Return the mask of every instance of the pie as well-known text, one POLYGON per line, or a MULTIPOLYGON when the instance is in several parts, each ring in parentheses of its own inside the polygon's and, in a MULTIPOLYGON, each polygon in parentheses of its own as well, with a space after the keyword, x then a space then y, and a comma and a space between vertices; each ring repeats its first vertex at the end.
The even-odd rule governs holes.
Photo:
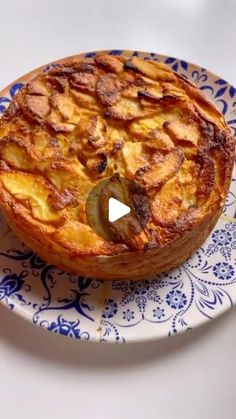
POLYGON ((223 116, 196 86, 161 62, 146 60, 136 57, 114 56, 101 53, 91 58, 68 59, 45 72, 39 73, 19 91, 0 120, 0 206, 9 224, 19 237, 42 258, 64 270, 83 275, 106 279, 137 279, 149 277, 177 266, 187 259, 204 241, 216 223, 222 211, 230 183, 234 159, 234 140, 223 116), (136 236, 115 241, 109 241, 98 235, 89 225, 86 214, 86 204, 90 191, 100 182, 115 175, 135 181, 145 189, 150 204, 150 217, 144 229, 136 236))

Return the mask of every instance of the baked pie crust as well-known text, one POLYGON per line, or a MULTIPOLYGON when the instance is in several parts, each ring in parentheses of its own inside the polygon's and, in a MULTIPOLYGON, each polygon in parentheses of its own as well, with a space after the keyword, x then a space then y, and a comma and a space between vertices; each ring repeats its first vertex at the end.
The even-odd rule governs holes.
POLYGON ((13 100, 0 121, 0 205, 11 227, 22 240, 45 260, 67 271, 103 279, 134 279, 145 278, 177 266, 187 259, 205 240, 220 216, 229 187, 234 159, 234 140, 223 116, 195 85, 175 73, 165 64, 133 57, 113 56, 102 53, 91 58, 83 59, 68 59, 48 71, 39 74, 23 87, 13 100), (104 179, 111 177, 115 173, 137 182, 145 188, 149 200, 151 213, 149 221, 143 231, 137 236, 120 243, 110 242, 97 235, 88 224, 86 214, 86 201, 91 189, 104 179))

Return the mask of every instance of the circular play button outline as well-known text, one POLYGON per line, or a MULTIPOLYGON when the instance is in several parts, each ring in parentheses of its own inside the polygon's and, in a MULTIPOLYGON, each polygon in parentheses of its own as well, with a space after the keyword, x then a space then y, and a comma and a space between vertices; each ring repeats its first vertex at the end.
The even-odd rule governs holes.
POLYGON ((108 199, 108 218, 109 222, 114 222, 118 220, 131 212, 131 208, 125 204, 124 204, 118 200, 112 197, 108 199))
POLYGON ((149 201, 144 188, 139 183, 121 176, 117 172, 114 175, 99 182, 90 192, 86 202, 86 214, 88 223, 93 230, 101 237, 108 241, 119 243, 123 243, 129 241, 139 234, 145 227, 150 218, 150 214, 149 201))

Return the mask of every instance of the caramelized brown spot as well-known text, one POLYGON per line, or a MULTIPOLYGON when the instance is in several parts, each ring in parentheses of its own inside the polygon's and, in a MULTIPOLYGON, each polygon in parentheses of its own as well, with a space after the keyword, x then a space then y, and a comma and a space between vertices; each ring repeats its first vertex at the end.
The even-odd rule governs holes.
POLYGON ((161 129, 159 128, 158 128, 151 130, 147 137, 149 141, 148 142, 148 146, 152 147, 155 149, 157 149, 169 151, 175 147, 175 145, 173 141, 171 140, 170 136, 161 129))
POLYGON ((102 154, 104 155, 101 155, 101 159, 99 163, 96 167, 96 171, 100 174, 104 172, 108 163, 107 157, 106 154, 102 154))
POLYGON ((98 79, 96 90, 99 99, 101 103, 105 106, 111 106, 115 104, 118 100, 120 95, 121 85, 121 84, 118 77, 114 74, 110 73, 103 75, 98 79))
POLYGON ((27 95, 25 97, 25 104, 26 108, 32 115, 37 117, 38 118, 43 120, 44 119, 49 115, 50 111, 50 107, 48 97, 45 96, 27 95))
POLYGON ((169 179, 175 175, 181 166, 184 160, 184 156, 181 150, 176 148, 169 153, 165 156, 157 156, 157 163, 152 165, 147 166, 138 170, 135 176, 138 181, 143 184, 148 188, 156 188, 160 187, 163 183, 167 182, 169 179))
POLYGON ((200 213, 200 209, 198 208, 192 207, 182 213, 181 213, 179 217, 174 221, 168 225, 167 229, 168 233, 170 236, 170 238, 175 238, 182 235, 185 232, 191 230, 197 221, 199 217, 200 213))
POLYGON ((77 201, 72 191, 68 189, 66 189, 62 192, 58 192, 56 191, 50 194, 49 193, 48 199, 51 206, 53 210, 58 211, 70 206, 71 207, 75 206, 77 205, 77 201))
POLYGON ((62 93, 64 92, 67 84, 67 79, 66 77, 54 76, 48 75, 46 80, 47 80, 50 85, 51 83, 51 85, 57 92, 62 93))
POLYGON ((11 170, 9 166, 5 161, 0 159, 0 171, 9 171, 11 170))
POLYGON ((86 163, 86 168, 90 171, 92 176, 94 176, 102 174, 106 169, 108 162, 107 155, 104 153, 100 154, 99 156, 99 154, 94 157, 88 159, 86 163))
POLYGON ((119 150, 121 150, 124 144, 124 141, 122 140, 118 141, 114 144, 114 145, 111 152, 112 154, 116 154, 119 150))
POLYGON ((119 59, 114 57, 110 55, 104 54, 100 54, 102 55, 96 55, 94 59, 96 63, 106 69, 107 71, 112 72, 118 73, 122 72, 123 68, 123 64, 119 59))
POLYGON ((78 72, 80 73, 73 74, 70 79, 70 83, 73 88, 78 89, 83 91, 94 92, 95 90, 97 78, 93 73, 85 72, 78 72))
POLYGON ((180 214, 181 210, 181 206, 183 198, 183 193, 182 189, 177 180, 173 180, 166 183, 162 188, 160 192, 156 194, 152 201, 152 212, 153 218, 159 225, 164 226, 168 226, 172 222, 177 219, 180 214))
POLYGON ((114 105, 108 107, 104 115, 107 118, 116 121, 131 121, 137 118, 140 118, 153 113, 153 112, 152 108, 151 110, 143 108, 139 102, 139 101, 133 99, 123 98, 114 105))
POLYGON ((161 98, 163 97, 162 93, 157 91, 146 88, 143 90, 138 90, 138 97, 142 98, 143 99, 150 100, 150 101, 155 103, 159 103, 161 98))
POLYGON ((61 122, 57 123, 51 122, 49 121, 48 123, 55 132, 62 132, 69 133, 73 131, 74 131, 75 127, 73 124, 65 123, 61 122))
POLYGON ((198 185, 197 194, 200 205, 201 204, 208 200, 214 187, 215 176, 215 172, 214 163, 211 157, 205 153, 199 154, 198 161, 200 165, 200 172, 198 181, 198 185))
POLYGON ((80 63, 78 69, 80 70, 78 71, 85 72, 94 74, 98 71, 97 70, 95 63, 91 61, 89 61, 85 62, 87 61, 80 63))
POLYGON ((17 100, 13 101, 12 101, 4 113, 3 117, 5 121, 10 120, 15 117, 20 115, 21 111, 21 109, 17 100))
POLYGON ((45 96, 49 95, 49 93, 43 81, 44 80, 39 79, 35 79, 30 82, 29 82, 27 86, 27 90, 28 94, 35 95, 40 95, 45 96))
POLYGON ((188 120, 186 121, 179 120, 175 120, 170 122, 165 122, 164 126, 167 131, 171 137, 175 140, 180 142, 182 141, 190 143, 195 146, 197 146, 200 137, 200 133, 198 125, 195 121, 188 120))
POLYGON ((144 75, 154 80, 173 81, 176 79, 175 75, 167 68, 165 66, 165 69, 158 67, 154 62, 147 60, 143 60, 137 57, 133 57, 127 61, 124 65, 124 68, 128 70, 133 70, 131 71, 139 72, 144 75))
POLYGON ((48 72, 49 75, 55 75, 60 77, 63 76, 67 76, 67 77, 73 74, 80 72, 85 72, 92 73, 96 71, 96 67, 94 62, 88 61, 84 61, 82 62, 75 62, 71 65, 67 65, 65 64, 59 65, 48 72))

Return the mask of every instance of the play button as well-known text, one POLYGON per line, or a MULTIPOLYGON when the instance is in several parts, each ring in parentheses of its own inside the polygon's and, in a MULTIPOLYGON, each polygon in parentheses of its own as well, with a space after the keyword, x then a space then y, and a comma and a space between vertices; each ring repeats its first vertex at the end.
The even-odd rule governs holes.
POLYGON ((109 198, 108 205, 108 219, 110 222, 114 222, 118 220, 124 216, 130 213, 131 209, 126 205, 114 198, 109 198))
POLYGON ((136 236, 144 229, 150 217, 149 202, 144 188, 138 183, 122 177, 116 172, 113 176, 100 182, 91 190, 86 203, 86 212, 88 224, 97 234, 106 240, 118 243, 124 243, 136 236))

